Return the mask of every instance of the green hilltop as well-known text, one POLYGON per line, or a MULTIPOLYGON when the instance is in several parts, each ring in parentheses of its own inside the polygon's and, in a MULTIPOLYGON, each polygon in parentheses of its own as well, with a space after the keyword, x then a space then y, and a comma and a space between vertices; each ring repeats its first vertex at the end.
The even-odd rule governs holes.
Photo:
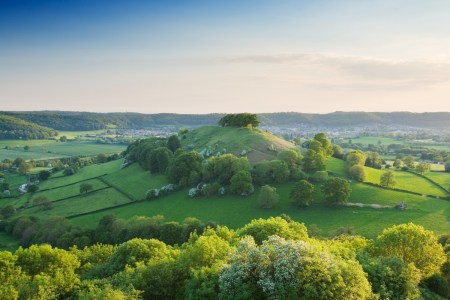
POLYGON ((269 132, 258 129, 241 127, 242 128, 234 127, 203 126, 181 136, 182 146, 187 149, 205 153, 209 151, 210 155, 205 156, 215 155, 219 153, 231 153, 238 156, 245 155, 249 160, 251 164, 265 159, 269 160, 274 158, 279 150, 295 147, 294 144, 274 135, 269 132))

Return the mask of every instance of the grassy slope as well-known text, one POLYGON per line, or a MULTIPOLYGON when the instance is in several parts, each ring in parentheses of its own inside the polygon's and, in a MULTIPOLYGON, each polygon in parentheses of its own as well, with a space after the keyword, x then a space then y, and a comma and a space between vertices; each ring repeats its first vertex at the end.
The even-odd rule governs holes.
POLYGON ((190 148, 199 151, 209 147, 216 153, 225 149, 229 152, 239 156, 242 150, 249 151, 248 158, 251 163, 266 159, 270 160, 275 156, 276 152, 269 150, 272 144, 276 150, 294 147, 293 144, 278 137, 270 133, 257 129, 240 128, 230 127, 205 126, 194 130, 186 134, 186 138, 182 138, 182 143, 185 148, 190 148))
MULTIPOLYGON (((392 170, 395 174, 395 179, 397 182, 395 188, 416 192, 429 195, 442 196, 448 195, 439 188, 425 179, 413 174, 408 172, 392 170)), ((343 177, 347 177, 346 172, 345 161, 337 159, 331 158, 326 161, 327 170, 337 174, 343 177)), ((366 172, 367 176, 366 181, 367 182, 378 184, 380 183, 380 177, 386 170, 381 170, 365 167, 366 172)))
POLYGON ((425 174, 427 177, 443 186, 443 187, 449 189, 450 191, 450 173, 440 172, 430 172, 425 174))

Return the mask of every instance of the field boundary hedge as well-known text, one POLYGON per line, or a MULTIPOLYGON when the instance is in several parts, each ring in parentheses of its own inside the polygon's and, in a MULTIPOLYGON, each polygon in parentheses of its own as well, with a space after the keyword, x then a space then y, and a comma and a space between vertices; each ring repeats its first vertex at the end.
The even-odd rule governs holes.
POLYGON ((113 184, 108 181, 103 177, 99 177, 98 179, 107 185, 113 188, 117 191, 123 195, 131 201, 135 202, 137 200, 134 197, 125 191, 113 184))
POLYGON ((64 217, 67 219, 70 219, 83 216, 97 213, 113 209, 127 206, 146 201, 145 199, 140 199, 142 200, 136 200, 132 202, 125 203, 99 209, 91 211, 78 214, 76 214, 64 217))

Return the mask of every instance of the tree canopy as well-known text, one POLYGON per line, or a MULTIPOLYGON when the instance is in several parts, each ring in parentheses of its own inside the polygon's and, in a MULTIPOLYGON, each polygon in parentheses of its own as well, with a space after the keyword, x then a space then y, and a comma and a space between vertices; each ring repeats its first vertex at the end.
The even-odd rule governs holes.
POLYGON ((241 113, 239 114, 230 114, 226 115, 219 120, 219 125, 223 127, 252 127, 254 128, 259 126, 260 122, 257 115, 255 114, 245 113, 241 113))

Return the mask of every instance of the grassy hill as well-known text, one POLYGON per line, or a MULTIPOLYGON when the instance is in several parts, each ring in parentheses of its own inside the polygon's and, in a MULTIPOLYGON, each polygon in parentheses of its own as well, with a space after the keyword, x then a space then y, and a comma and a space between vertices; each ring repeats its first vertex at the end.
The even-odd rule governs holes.
POLYGON ((225 148, 227 153, 232 153, 239 156, 244 149, 247 153, 248 160, 252 163, 265 159, 269 160, 274 158, 278 150, 295 147, 295 145, 276 136, 268 132, 256 129, 229 127, 208 126, 204 126, 187 133, 182 138, 182 143, 184 148, 198 151, 209 150, 214 154, 219 152, 223 153, 225 148))

